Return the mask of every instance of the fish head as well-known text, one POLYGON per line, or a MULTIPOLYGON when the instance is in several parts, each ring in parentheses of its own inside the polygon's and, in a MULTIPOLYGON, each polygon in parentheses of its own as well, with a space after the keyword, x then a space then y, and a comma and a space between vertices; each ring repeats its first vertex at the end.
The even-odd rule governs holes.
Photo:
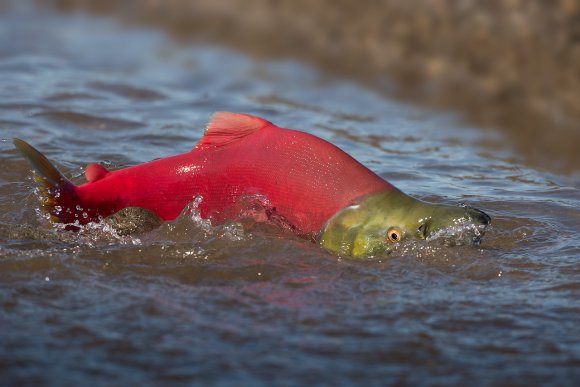
POLYGON ((413 198, 395 188, 364 197, 340 211, 329 220, 320 235, 320 243, 325 249, 339 254, 357 257, 385 255, 393 251, 400 243, 410 240, 438 240, 447 245, 478 244, 492 219, 483 212, 471 207, 429 203, 413 198))

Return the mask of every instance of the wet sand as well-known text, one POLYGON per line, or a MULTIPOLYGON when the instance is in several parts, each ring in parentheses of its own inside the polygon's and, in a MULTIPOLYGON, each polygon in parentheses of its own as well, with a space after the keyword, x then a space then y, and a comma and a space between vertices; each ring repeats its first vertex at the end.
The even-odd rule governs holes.
POLYGON ((580 171, 580 12, 580 2, 569 0, 549 2, 512 0, 482 2, 441 0, 417 1, 354 2, 345 0, 299 1, 236 0, 232 1, 203 0, 194 2, 183 0, 153 1, 103 1, 64 0, 41 3, 56 5, 62 9, 82 9, 117 15, 131 23, 158 25, 186 40, 217 42, 268 58, 286 57, 307 60, 329 72, 351 77, 390 95, 429 106, 459 111, 471 123, 486 128, 498 128, 507 135, 509 145, 516 149, 519 160, 541 169, 564 173, 580 171))

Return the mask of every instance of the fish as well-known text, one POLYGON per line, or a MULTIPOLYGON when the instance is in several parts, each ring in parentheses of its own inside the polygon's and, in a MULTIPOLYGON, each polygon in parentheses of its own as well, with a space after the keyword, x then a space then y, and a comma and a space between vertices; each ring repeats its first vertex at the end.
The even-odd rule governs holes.
POLYGON ((260 222, 274 223, 290 232, 320 244, 326 250, 339 255, 361 257, 389 254, 404 240, 426 239, 462 224, 468 224, 476 230, 474 240, 480 239, 491 220, 487 214, 473 207, 428 203, 407 195, 333 144, 307 132, 279 127, 260 117, 240 113, 218 112, 213 115, 200 141, 188 152, 112 171, 97 163, 91 163, 85 169, 86 184, 74 185, 45 156, 25 141, 14 137, 13 144, 31 164, 40 187, 42 205, 54 222, 64 223, 73 229, 91 222, 97 222, 126 208, 142 208, 155 214, 164 221, 176 219, 189 204, 195 201, 201 218, 216 224, 248 217, 260 222))

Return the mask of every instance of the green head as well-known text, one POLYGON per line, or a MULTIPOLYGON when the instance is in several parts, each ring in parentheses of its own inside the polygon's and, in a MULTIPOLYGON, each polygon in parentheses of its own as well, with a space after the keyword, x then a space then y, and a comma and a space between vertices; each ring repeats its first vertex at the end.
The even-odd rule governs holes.
POLYGON ((325 249, 339 254, 357 257, 364 256, 384 255, 392 251, 396 244, 403 241, 413 239, 431 239, 440 236, 448 236, 458 232, 468 233, 471 241, 478 242, 491 220, 488 215, 474 208, 466 207, 427 203, 413 198, 396 189, 388 190, 366 196, 350 206, 345 208, 332 217, 325 226, 320 236, 320 242, 325 249))

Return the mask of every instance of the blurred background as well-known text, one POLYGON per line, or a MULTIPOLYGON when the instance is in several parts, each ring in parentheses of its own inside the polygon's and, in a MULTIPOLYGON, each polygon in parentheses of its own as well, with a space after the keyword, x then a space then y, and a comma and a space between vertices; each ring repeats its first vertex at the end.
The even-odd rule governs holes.
POLYGON ((118 16, 127 23, 159 26, 186 41, 220 43, 265 58, 298 58, 316 65, 328 72, 348 77, 388 95, 429 106, 460 111, 467 120, 483 128, 502 130, 521 159, 539 169, 567 173, 580 170, 580 2, 573 0, 542 1, 500 0, 487 1, 417 0, 367 1, 363 3, 346 0, 295 1, 247 0, 199 0, 99 1, 79 0, 41 1, 41 5, 68 10, 82 10, 118 16))

